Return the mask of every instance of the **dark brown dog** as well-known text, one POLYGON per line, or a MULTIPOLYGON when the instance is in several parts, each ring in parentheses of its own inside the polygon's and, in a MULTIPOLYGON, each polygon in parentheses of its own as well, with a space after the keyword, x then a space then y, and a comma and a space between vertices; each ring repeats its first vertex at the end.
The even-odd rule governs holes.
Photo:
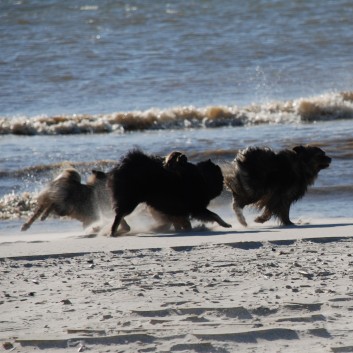
MULTIPOLYGON (((174 224, 180 224, 186 228, 190 227, 189 217, 208 222, 215 222, 224 227, 232 227, 215 214, 207 209, 209 202, 221 193, 223 186, 223 177, 220 167, 209 161, 203 162, 196 166, 188 162, 186 158, 180 156, 180 161, 175 159, 176 155, 164 162, 160 157, 146 155, 137 149, 128 153, 121 161, 109 174, 109 183, 112 193, 116 216, 111 229, 111 236, 116 236, 118 228, 124 218, 132 212, 138 204, 145 203, 154 210, 166 216, 174 224)), ((126 224, 122 224, 123 231, 127 231, 126 224)))
POLYGON ((86 185, 81 183, 81 177, 77 170, 71 168, 66 169, 45 188, 39 195, 37 199, 37 207, 33 215, 21 228, 22 231, 29 229, 33 222, 39 217, 44 220, 52 213, 58 216, 66 216, 78 220, 83 223, 84 228, 99 220, 101 211, 103 212, 111 207, 111 202, 109 192, 107 186, 107 175, 103 172, 93 170, 91 175, 88 180, 86 185))
MULTIPOLYGON (((192 229, 191 223, 189 217, 175 216, 168 215, 156 210, 149 206, 149 210, 154 219, 158 224, 158 226, 153 228, 156 232, 164 232, 170 230, 172 225, 176 231, 188 231, 192 229)), ((163 167, 172 172, 178 173, 179 176, 182 177, 188 165, 188 161, 186 155, 178 151, 173 151, 163 159, 163 167)))
MULTIPOLYGON (((178 151, 174 151, 165 157, 163 162, 164 168, 176 173, 182 178, 187 178, 188 182, 190 181, 190 176, 196 171, 198 179, 200 173, 206 183, 206 192, 210 200, 220 195, 223 189, 222 181, 223 177, 221 173, 219 173, 220 169, 209 160, 201 162, 196 164, 196 167, 192 164, 188 162, 186 155, 178 151)), ((153 229, 156 231, 169 231, 172 225, 176 231, 188 231, 192 229, 189 217, 172 216, 164 214, 150 207, 149 208, 150 212, 154 219, 158 222, 158 226, 153 229)))
POLYGON ((231 191, 233 195, 233 208, 239 221, 242 225, 246 226, 247 224, 242 211, 245 206, 252 205, 264 212, 254 220, 259 223, 263 223, 269 220, 273 216, 279 219, 283 225, 292 225, 289 216, 291 204, 303 197, 307 190, 308 186, 312 185, 317 177, 320 170, 327 168, 331 162, 331 158, 327 156, 324 151, 317 147, 311 146, 296 146, 291 150, 287 149, 276 153, 268 148, 250 147, 244 150, 239 151, 231 167, 226 167, 223 169, 225 180, 225 184, 231 191))

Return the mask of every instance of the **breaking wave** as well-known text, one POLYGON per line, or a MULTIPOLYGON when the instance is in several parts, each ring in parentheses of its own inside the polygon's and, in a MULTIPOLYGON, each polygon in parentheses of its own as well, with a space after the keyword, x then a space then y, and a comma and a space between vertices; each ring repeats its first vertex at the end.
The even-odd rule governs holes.
POLYGON ((212 106, 203 108, 187 107, 177 107, 163 110, 157 109, 152 109, 144 111, 120 112, 108 114, 86 115, 74 115, 68 116, 64 115, 47 117, 48 116, 0 118, 0 134, 29 135, 47 135, 92 134, 116 132, 121 133, 132 131, 157 130, 164 129, 207 128, 226 126, 238 126, 268 124, 308 123, 341 119, 353 119, 353 91, 349 92, 333 93, 319 96, 286 101, 277 101, 261 104, 253 104, 242 108, 235 106, 212 106))

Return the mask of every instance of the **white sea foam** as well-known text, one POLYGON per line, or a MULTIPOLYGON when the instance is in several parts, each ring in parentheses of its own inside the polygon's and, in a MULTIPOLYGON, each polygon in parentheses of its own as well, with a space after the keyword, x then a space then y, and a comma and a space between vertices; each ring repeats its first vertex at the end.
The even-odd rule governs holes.
POLYGON ((108 114, 60 116, 47 116, 7 118, 0 118, 0 134, 33 135, 53 135, 103 133, 165 129, 206 128, 225 126, 237 126, 267 124, 279 124, 308 123, 318 121, 326 121, 340 119, 353 119, 353 92, 341 92, 286 101, 274 101, 267 103, 250 105, 245 107, 231 106, 210 106, 202 108, 190 107, 175 107, 165 110, 154 108, 144 111, 120 112, 108 114))

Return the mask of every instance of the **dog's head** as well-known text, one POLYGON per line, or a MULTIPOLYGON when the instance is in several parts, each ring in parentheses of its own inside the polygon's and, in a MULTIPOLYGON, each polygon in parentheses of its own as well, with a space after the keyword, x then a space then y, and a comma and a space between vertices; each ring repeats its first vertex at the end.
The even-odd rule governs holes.
POLYGON ((223 175, 220 167, 214 163, 209 159, 208 160, 197 163, 197 167, 199 171, 203 177, 205 181, 207 186, 208 196, 210 200, 220 195, 223 189, 223 175))
POLYGON ((187 156, 182 153, 177 151, 173 151, 165 157, 164 163, 164 167, 168 168, 168 169, 172 170, 185 166, 187 163, 187 156))
POLYGON ((300 159, 310 170, 316 174, 318 174, 320 170, 328 168, 330 164, 332 159, 326 155, 324 151, 317 147, 308 145, 306 146, 300 146, 293 147, 293 149, 297 154, 300 159))

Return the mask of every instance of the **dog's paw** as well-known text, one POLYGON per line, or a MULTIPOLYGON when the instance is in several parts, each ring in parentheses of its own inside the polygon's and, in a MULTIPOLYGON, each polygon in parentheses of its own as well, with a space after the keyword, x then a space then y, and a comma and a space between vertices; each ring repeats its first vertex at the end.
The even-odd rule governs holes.
POLYGON ((244 220, 246 219, 239 221, 242 226, 247 227, 248 225, 246 221, 244 220))
POLYGON ((21 230, 21 231, 25 231, 28 230, 30 226, 26 223, 22 225, 21 230))
POLYGON ((258 223, 262 223, 260 224, 267 222, 265 221, 269 220, 263 217, 259 216, 255 218, 254 221, 254 222, 258 223))
POLYGON ((223 222, 225 223, 221 225, 225 228, 232 228, 232 225, 225 222, 223 222))
POLYGON ((287 228, 294 228, 298 226, 290 221, 288 222, 282 222, 281 226, 287 228))

